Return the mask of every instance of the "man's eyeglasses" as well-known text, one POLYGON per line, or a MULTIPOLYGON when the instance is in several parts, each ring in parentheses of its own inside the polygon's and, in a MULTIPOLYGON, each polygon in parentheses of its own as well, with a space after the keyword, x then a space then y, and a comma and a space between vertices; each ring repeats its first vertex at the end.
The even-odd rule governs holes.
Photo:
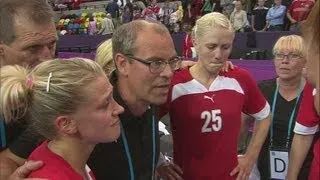
POLYGON ((290 61, 291 60, 297 60, 302 58, 302 55, 295 53, 290 53, 286 55, 282 53, 275 53, 274 56, 275 60, 284 60, 282 59, 286 58, 290 61))
POLYGON ((178 70, 180 68, 181 58, 182 57, 177 56, 168 61, 160 61, 162 60, 155 61, 151 61, 145 60, 135 57, 131 55, 124 55, 127 57, 133 60, 139 61, 140 62, 144 64, 149 66, 149 69, 151 73, 161 73, 165 68, 167 64, 168 64, 172 71, 178 70))

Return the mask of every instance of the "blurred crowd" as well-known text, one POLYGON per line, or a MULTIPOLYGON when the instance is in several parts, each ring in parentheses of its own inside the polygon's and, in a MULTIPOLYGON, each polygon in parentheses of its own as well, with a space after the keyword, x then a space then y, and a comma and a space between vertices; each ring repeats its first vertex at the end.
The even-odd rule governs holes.
MULTIPOLYGON (((142 19, 150 21, 157 21, 163 23, 169 29, 171 33, 176 33, 190 31, 189 26, 193 27, 197 19, 206 14, 212 12, 220 12, 226 15, 230 20, 236 32, 265 31, 284 31, 288 30, 295 31, 299 31, 300 24, 305 20, 314 4, 314 0, 262 0, 250 1, 246 0, 242 1, 238 0, 193 0, 173 1, 167 0, 163 1, 151 0, 135 0, 126 2, 114 0, 105 5, 105 12, 88 13, 84 13, 65 15, 61 16, 57 26, 57 29, 61 35, 70 34, 87 34, 91 35, 100 34, 113 34, 113 29, 122 24, 127 23, 133 20, 142 19)), ((62 5, 72 9, 79 8, 84 1, 76 0, 65 1, 60 3, 56 0, 53 6, 56 8, 62 5)))

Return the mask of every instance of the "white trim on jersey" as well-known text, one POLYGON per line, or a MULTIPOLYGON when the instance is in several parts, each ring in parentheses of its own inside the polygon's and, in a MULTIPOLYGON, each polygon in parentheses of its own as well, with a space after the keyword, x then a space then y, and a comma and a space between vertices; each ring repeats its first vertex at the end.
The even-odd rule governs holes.
POLYGON ((202 93, 209 92, 224 90, 233 90, 238 92, 239 93, 244 94, 244 92, 238 81, 236 79, 222 76, 217 76, 217 77, 213 82, 210 87, 209 90, 206 88, 200 83, 197 80, 193 79, 190 81, 183 83, 181 83, 174 85, 172 92, 172 98, 171 102, 182 96, 186 95, 202 93))
POLYGON ((316 88, 314 88, 312 94, 314 97, 316 94, 316 88))
POLYGON ((266 100, 266 104, 264 108, 259 112, 254 114, 250 114, 251 116, 255 118, 255 120, 262 120, 266 118, 267 118, 270 113, 270 106, 268 102, 266 100))
POLYGON ((87 176, 89 180, 93 180, 90 173, 91 171, 91 170, 87 164, 85 167, 85 168, 87 175, 87 176))
POLYGON ((319 131, 319 125, 314 126, 312 127, 308 127, 301 124, 297 122, 296 122, 295 126, 294 131, 296 134, 305 135, 312 135, 319 131))

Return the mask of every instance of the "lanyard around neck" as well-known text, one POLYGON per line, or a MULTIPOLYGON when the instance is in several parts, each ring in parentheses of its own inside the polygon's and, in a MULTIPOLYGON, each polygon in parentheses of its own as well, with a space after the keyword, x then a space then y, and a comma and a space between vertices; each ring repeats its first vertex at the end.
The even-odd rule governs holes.
MULTIPOLYGON (((292 121, 293 121, 296 110, 297 105, 299 101, 301 94, 302 86, 303 82, 301 82, 299 88, 295 104, 290 117, 288 127, 286 142, 286 149, 288 149, 289 145, 290 138, 292 126, 292 121)), ((273 147, 273 139, 274 131, 273 133, 274 117, 275 112, 277 97, 278 99, 279 89, 279 85, 280 84, 276 83, 276 88, 274 94, 272 106, 271 112, 272 110, 272 115, 270 131, 270 147, 273 147)))
MULTIPOLYGON (((132 159, 129 146, 128 143, 125 133, 122 123, 120 123, 121 127, 121 132, 122 140, 124 145, 125 151, 127 158, 129 168, 130 176, 130 180, 134 180, 135 179, 133 163, 132 164, 132 159)), ((152 114, 152 150, 153 148, 152 155, 152 180, 154 180, 155 166, 156 146, 155 148, 155 135, 156 137, 155 130, 155 107, 151 106, 152 114)))
POLYGON ((1 144, 0 149, 2 149, 6 148, 6 136, 5 127, 5 123, 4 119, 0 114, 0 134, 1 144))

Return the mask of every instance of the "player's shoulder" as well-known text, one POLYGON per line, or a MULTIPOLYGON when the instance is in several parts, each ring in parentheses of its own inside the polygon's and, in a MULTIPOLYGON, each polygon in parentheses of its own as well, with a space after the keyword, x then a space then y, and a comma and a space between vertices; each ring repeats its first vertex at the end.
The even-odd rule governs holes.
POLYGON ((304 85, 303 92, 304 96, 307 96, 312 97, 316 95, 316 88, 313 88, 315 87, 311 84, 307 82, 306 81, 305 87, 304 85))
POLYGON ((43 178, 53 180, 57 180, 66 179, 64 180, 72 179, 72 177, 70 177, 70 174, 74 174, 71 172, 72 173, 67 173, 68 169, 62 167, 57 165, 57 164, 52 163, 44 162, 44 166, 39 169, 34 171, 32 171, 28 177, 31 178, 43 178))
POLYGON ((173 85, 183 83, 185 83, 193 79, 190 73, 189 68, 190 67, 187 67, 183 69, 175 72, 171 81, 172 86, 173 85))
POLYGON ((276 79, 275 78, 273 79, 269 79, 260 81, 258 84, 258 85, 260 88, 261 89, 267 89, 275 87, 276 83, 276 79))
POLYGON ((237 65, 234 69, 227 72, 221 72, 219 75, 226 77, 233 78, 239 81, 246 80, 244 81, 251 80, 252 80, 252 77, 250 73, 246 70, 240 67, 237 67, 237 65))

